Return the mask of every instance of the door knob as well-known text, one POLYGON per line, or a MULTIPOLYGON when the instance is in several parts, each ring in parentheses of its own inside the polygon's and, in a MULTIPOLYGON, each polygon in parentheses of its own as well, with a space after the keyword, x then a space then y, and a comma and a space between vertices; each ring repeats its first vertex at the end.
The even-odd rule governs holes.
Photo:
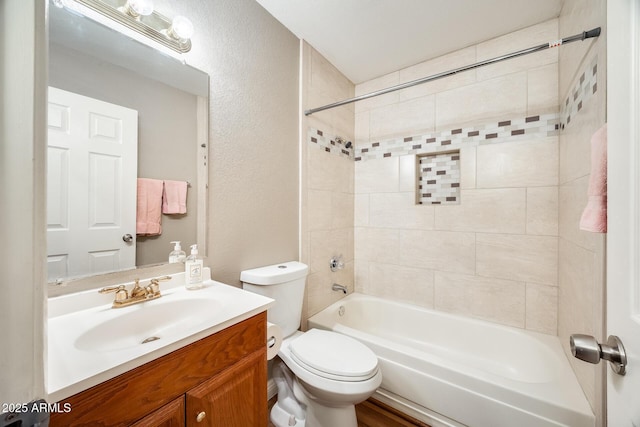
POLYGON ((617 374, 625 376, 627 360, 624 347, 620 339, 614 335, 610 335, 607 340, 606 344, 599 344, 595 338, 589 335, 577 334, 570 335, 570 347, 573 356, 579 359, 596 365, 602 359, 608 361, 612 370, 617 374))
POLYGON ((122 240, 125 242, 129 243, 133 241, 133 236, 130 234, 126 234, 122 236, 122 240))

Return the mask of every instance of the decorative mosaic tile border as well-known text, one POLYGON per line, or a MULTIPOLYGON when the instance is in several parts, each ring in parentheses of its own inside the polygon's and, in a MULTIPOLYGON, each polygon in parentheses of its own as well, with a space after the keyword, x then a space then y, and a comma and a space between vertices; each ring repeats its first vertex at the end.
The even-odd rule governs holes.
POLYGON ((419 176, 418 191, 418 204, 442 205, 447 204, 460 204, 460 151, 452 152, 422 155, 418 157, 419 176))
POLYGON ((553 113, 522 118, 518 118, 469 127, 404 137, 395 138, 366 144, 360 144, 355 151, 355 161, 360 161, 411 154, 422 154, 454 150, 464 147, 507 142, 519 140, 544 138, 559 135, 559 113, 553 113))
POLYGON ((571 122, 571 118, 575 116, 582 109, 584 104, 598 91, 597 82, 597 77, 598 59, 596 55, 591 62, 576 80, 570 93, 561 106, 560 121, 562 129, 571 122))
POLYGON ((350 148, 345 147, 344 142, 336 141, 325 135, 323 131, 313 128, 309 128, 307 133, 308 137, 308 142, 312 145, 316 146, 326 152, 340 156, 353 159, 354 157, 354 147, 352 144, 350 148))

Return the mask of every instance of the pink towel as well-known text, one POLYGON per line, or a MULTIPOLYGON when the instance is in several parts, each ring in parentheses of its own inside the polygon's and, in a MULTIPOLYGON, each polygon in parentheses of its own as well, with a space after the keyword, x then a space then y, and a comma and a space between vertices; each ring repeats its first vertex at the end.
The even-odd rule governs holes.
POLYGON ((188 183, 183 181, 174 181, 164 180, 164 186, 162 212, 164 214, 186 214, 186 205, 187 189, 188 183))
POLYGON ((606 233, 607 229, 607 125, 605 124, 599 130, 595 132, 591 139, 591 171, 588 192, 588 200, 587 205, 582 214, 580 221, 580 229, 586 231, 602 233, 606 233))
POLYGON ((136 234, 141 235, 158 235, 162 233, 161 222, 161 214, 163 187, 163 181, 159 180, 143 178, 138 178, 137 183, 137 205, 136 228, 136 234))

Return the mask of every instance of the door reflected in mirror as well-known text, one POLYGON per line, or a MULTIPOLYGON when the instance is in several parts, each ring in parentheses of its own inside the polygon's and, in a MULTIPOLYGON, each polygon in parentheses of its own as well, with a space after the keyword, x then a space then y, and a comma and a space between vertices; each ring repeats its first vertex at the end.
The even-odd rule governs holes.
POLYGON ((180 240, 185 247, 194 243, 204 248, 204 209, 206 190, 206 171, 208 75, 89 19, 55 7, 49 9, 50 26, 49 65, 49 97, 47 233, 48 277, 51 282, 165 263, 173 246, 170 242, 180 240), (161 233, 153 235, 136 235, 136 178, 188 182, 185 214, 160 215, 161 233))

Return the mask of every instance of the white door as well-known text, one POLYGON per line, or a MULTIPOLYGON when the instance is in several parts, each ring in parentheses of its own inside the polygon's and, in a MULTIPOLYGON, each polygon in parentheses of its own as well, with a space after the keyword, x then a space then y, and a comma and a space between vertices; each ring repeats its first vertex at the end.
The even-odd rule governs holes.
POLYGON ((620 338, 626 350, 628 361, 625 375, 620 377, 607 368, 607 418, 609 427, 640 426, 640 64, 640 3, 636 0, 616 0, 607 2, 607 58, 608 175, 607 291, 607 332, 620 338))
POLYGON ((58 89, 50 86, 48 110, 47 233, 48 275, 50 281, 59 278, 80 276, 135 267, 135 237, 138 115, 137 111, 58 89))

